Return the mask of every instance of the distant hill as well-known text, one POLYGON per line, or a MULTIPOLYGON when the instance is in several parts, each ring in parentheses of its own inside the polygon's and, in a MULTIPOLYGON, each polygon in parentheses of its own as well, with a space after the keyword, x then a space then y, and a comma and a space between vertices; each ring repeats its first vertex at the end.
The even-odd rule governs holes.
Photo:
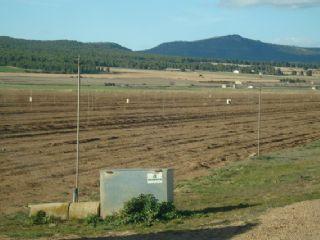
POLYGON ((31 69, 35 71, 66 73, 76 72, 77 68, 75 62, 77 56, 80 55, 82 62, 82 72, 91 73, 98 72, 97 66, 113 66, 119 58, 126 58, 127 54, 132 52, 130 49, 123 47, 119 44, 106 42, 100 43, 84 43, 76 41, 66 40, 43 41, 37 40, 32 40, 18 39, 5 36, 0 36, 0 66, 13 66, 25 69, 31 69))
POLYGON ((176 42, 163 44, 153 49, 143 52, 140 51, 136 52, 115 43, 105 42, 89 43, 67 40, 44 41, 19 39, 4 36, 0 37, 0 66, 9 66, 17 68, 1 68, 0 71, 15 71, 18 67, 24 71, 59 73, 73 73, 77 72, 77 68, 76 59, 79 54, 81 57, 81 73, 96 73, 101 72, 103 66, 143 69, 150 69, 163 70, 169 68, 181 69, 181 71, 191 70, 192 71, 200 70, 211 71, 226 71, 230 72, 237 69, 244 73, 257 72, 258 68, 269 74, 275 74, 275 66, 297 66, 307 68, 318 68, 319 64, 314 64, 314 62, 320 63, 320 50, 318 49, 292 47, 268 44, 243 38, 237 35, 233 35, 225 37, 217 38, 192 42, 176 42), (283 63, 272 63, 274 62, 263 63, 263 70, 260 64, 256 62, 262 61, 280 61, 283 63), (238 64, 251 65, 247 67, 242 66, 240 70, 238 64), (242 60, 252 60, 250 63, 242 60), (222 64, 227 60, 229 64, 222 64), (211 64, 214 62, 219 64, 211 64))
POLYGON ((76 41, 66 40, 43 41, 37 40, 32 40, 18 39, 5 36, 0 36, 0 66, 14 66, 26 69, 40 70, 46 72, 75 72, 76 68, 75 61, 77 56, 80 55, 82 60, 82 72, 92 73, 97 72, 98 61, 101 66, 112 66, 116 64, 115 62, 121 58, 127 59, 126 55, 132 53, 130 49, 123 47, 119 44, 107 42, 89 43, 84 43, 76 41))
POLYGON ((69 52, 80 51, 80 52, 85 51, 105 51, 116 50, 131 51, 131 50, 120 45, 115 43, 108 42, 104 42, 86 43, 70 40, 47 40, 43 41, 39 40, 29 40, 13 38, 5 36, 0 36, 0 48, 4 48, 17 50, 21 49, 25 51, 26 50, 32 50, 32 51, 36 50, 38 51, 51 49, 53 51, 63 51, 68 50, 69 52))
POLYGON ((158 46, 148 50, 142 51, 146 53, 166 55, 172 56, 195 57, 220 59, 237 60, 260 61, 289 62, 303 62, 307 63, 316 62, 320 62, 320 48, 306 48, 282 45, 271 44, 245 38, 238 35, 227 35, 229 36, 217 37, 203 40, 193 41, 179 41, 163 43, 158 46))

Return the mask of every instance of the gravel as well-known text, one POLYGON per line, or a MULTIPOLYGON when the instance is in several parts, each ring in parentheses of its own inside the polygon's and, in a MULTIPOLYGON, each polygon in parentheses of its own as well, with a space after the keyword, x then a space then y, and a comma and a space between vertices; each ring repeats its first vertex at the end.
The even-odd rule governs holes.
POLYGON ((320 239, 320 200, 314 200, 312 201, 306 201, 289 205, 285 207, 272 209, 265 214, 260 217, 260 224, 256 227, 249 231, 231 239, 238 240, 249 240, 253 239, 266 240, 264 239, 273 240, 315 240, 320 239))

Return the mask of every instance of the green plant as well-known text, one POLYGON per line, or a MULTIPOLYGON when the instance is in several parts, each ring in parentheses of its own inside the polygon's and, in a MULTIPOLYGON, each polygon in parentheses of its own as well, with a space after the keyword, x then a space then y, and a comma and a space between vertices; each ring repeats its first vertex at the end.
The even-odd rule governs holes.
POLYGON ((34 215, 32 215, 30 219, 32 224, 35 225, 39 225, 48 223, 47 222, 47 217, 45 212, 40 210, 41 211, 39 211, 34 215))
POLYGON ((174 206, 171 202, 160 202, 156 199, 154 195, 150 194, 142 194, 137 197, 132 198, 130 201, 126 202, 123 209, 117 214, 110 216, 105 219, 105 223, 111 225, 141 224, 144 224, 150 226, 156 221, 165 221, 170 220, 174 218, 178 215, 174 206))
POLYGON ((96 227, 100 220, 99 216, 95 215, 91 215, 87 216, 84 220, 87 225, 93 225, 91 226, 96 227))
POLYGON ((40 225, 53 223, 57 223, 61 221, 62 220, 53 216, 49 216, 43 211, 41 210, 36 213, 36 214, 31 216, 30 219, 32 225, 40 225))
POLYGON ((160 204, 159 209, 157 217, 157 219, 161 220, 165 220, 165 221, 174 219, 175 218, 179 217, 179 214, 176 209, 173 203, 171 202, 163 202, 161 203, 160 204))
POLYGON ((124 223, 120 217, 119 214, 115 213, 112 215, 108 216, 104 219, 104 223, 109 226, 114 227, 116 227, 124 224, 124 223))

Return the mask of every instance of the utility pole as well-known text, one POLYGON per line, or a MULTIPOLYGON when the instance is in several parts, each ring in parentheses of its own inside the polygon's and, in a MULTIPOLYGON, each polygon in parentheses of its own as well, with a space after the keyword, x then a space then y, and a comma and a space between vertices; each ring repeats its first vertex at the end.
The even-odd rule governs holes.
POLYGON ((261 80, 262 82, 262 70, 259 74, 260 78, 259 89, 259 101, 258 105, 259 103, 258 110, 258 128, 257 145, 258 149, 257 150, 257 155, 259 158, 260 154, 260 134, 261 118, 261 90, 262 86, 260 85, 262 85, 261 80))
POLYGON ((77 128, 76 153, 76 169, 75 184, 75 188, 73 192, 73 202, 78 202, 78 198, 79 192, 78 185, 79 179, 78 181, 79 173, 79 137, 80 113, 80 56, 78 56, 78 79, 77 84, 78 82, 77 91, 77 128))

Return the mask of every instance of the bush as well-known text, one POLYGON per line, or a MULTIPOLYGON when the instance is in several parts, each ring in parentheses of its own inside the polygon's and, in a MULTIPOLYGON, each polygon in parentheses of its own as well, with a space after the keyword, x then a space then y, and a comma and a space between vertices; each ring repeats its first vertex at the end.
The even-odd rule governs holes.
POLYGON ((34 215, 30 217, 31 224, 36 225, 40 225, 53 223, 57 223, 61 221, 61 219, 53 217, 54 216, 47 216, 45 212, 41 210, 34 215))
POLYGON ((38 225, 45 224, 47 219, 46 214, 44 211, 38 211, 35 215, 31 216, 31 223, 35 225, 38 225))
POLYGON ((312 76, 313 73, 312 70, 307 70, 306 73, 307 76, 312 76))
POLYGON ((43 211, 39 210, 41 211, 38 212, 34 215, 30 217, 30 221, 32 225, 40 225, 44 224, 57 223, 61 221, 61 219, 51 216, 47 216, 47 214, 43 211))
POLYGON ((91 226, 96 227, 98 223, 100 220, 99 216, 95 215, 92 215, 88 216, 84 219, 86 224, 89 225, 93 225, 91 226))
POLYGON ((178 213, 175 208, 175 207, 172 202, 162 202, 159 207, 159 209, 157 217, 160 220, 171 220, 177 217, 178 217, 178 213))
POLYGON ((160 203, 151 193, 146 195, 142 194, 140 196, 133 198, 129 201, 125 203, 124 208, 117 214, 110 216, 105 219, 105 223, 109 225, 114 225, 137 224, 144 224, 148 226, 152 225, 155 221, 167 221, 177 217, 177 213, 174 205, 170 202, 164 202, 160 203))

